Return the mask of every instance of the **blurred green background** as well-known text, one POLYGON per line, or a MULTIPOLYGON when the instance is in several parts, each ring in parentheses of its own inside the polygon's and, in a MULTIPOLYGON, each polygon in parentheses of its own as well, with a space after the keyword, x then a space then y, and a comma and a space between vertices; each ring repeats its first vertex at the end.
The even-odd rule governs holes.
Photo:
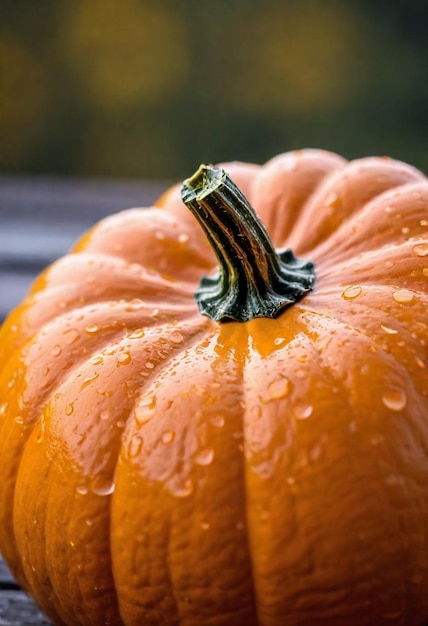
POLYGON ((3 173, 43 173, 68 176, 173 179, 186 177, 199 163, 235 159, 261 162, 280 152, 301 147, 317 147, 334 150, 349 158, 374 154, 388 155, 411 162, 428 173, 428 0, 196 0, 1 0, 0 53, 0 125, 1 141, 0 168, 3 173))

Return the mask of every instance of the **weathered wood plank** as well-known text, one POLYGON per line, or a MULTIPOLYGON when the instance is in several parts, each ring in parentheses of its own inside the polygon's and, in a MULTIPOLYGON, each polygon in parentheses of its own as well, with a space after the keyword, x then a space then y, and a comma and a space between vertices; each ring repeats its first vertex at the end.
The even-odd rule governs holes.
POLYGON ((0 590, 0 626, 48 626, 52 625, 35 605, 32 599, 24 591, 6 590, 0 590))
POLYGON ((0 589, 7 588, 13 585, 16 585, 10 572, 0 555, 0 589))

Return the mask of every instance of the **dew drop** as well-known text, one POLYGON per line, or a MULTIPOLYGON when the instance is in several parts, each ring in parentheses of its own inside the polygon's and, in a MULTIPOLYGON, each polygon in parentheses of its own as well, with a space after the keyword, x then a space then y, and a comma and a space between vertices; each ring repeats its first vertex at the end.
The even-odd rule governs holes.
POLYGON ((127 350, 121 349, 123 350, 118 350, 116 354, 116 361, 121 365, 126 365, 130 363, 131 363, 132 359, 130 352, 127 350))
POLYGON ((1 403, 0 406, 0 416, 2 416, 4 415, 6 411, 8 406, 8 402, 4 401, 6 402, 1 403))
POLYGON ((278 400, 287 397, 290 391, 290 387, 288 379, 284 378, 279 379, 271 382, 268 386, 266 395, 262 399, 263 401, 268 402, 274 400, 278 400))
POLYGON ((143 439, 140 435, 134 434, 131 439, 128 450, 129 456, 132 458, 136 458, 134 457, 138 456, 142 449, 143 443, 143 439))
POLYGON ((133 298, 128 304, 128 305, 125 310, 129 312, 130 311, 134 311, 139 310, 145 307, 146 303, 142 300, 139 298, 133 298))
POLYGON ((93 524, 93 520, 89 519, 86 519, 85 522, 87 526, 92 526, 93 524))
POLYGON ((99 327, 98 325, 94 323, 91 323, 86 326, 85 331, 90 334, 93 334, 99 331, 99 327))
POLYGON ((178 237, 178 241, 181 243, 186 243, 189 239, 189 234, 185 233, 181 233, 178 237))
POLYGON ((391 388, 384 392, 382 396, 382 401, 385 406, 389 409, 393 411, 401 411, 405 407, 407 400, 406 396, 403 390, 399 389, 393 389, 391 388))
POLYGON ((76 487, 76 492, 81 495, 86 495, 88 492, 89 491, 86 485, 80 485, 76 487))
POLYGON ((169 340, 174 344, 178 344, 182 343, 184 339, 182 334, 178 331, 173 331, 169 336, 169 340))
POLYGON ((187 479, 184 483, 174 486, 171 490, 173 494, 177 497, 182 498, 187 497, 191 495, 193 491, 193 485, 191 481, 187 479))
POLYGON ((71 403, 67 405, 65 409, 65 414, 68 416, 72 414, 74 410, 74 408, 73 403, 71 403))
POLYGON ((106 421, 109 419, 111 414, 109 409, 104 409, 106 410, 101 411, 99 416, 101 420, 106 421))
POLYGON ((415 357, 416 364, 417 364, 419 368, 424 369, 426 367, 424 361, 418 357, 415 357))
POLYGON ((301 402, 295 405, 293 410, 295 415, 297 419, 303 420, 307 419, 311 416, 313 411, 313 407, 311 405, 301 402))
POLYGON ((402 304, 406 304, 410 303, 414 300, 415 296, 415 294, 409 290, 405 289, 401 289, 396 291, 392 294, 393 299, 398 303, 402 304))
POLYGON ((225 420, 223 416, 219 415, 217 416, 212 416, 210 422, 211 420, 212 425, 218 428, 223 427, 225 423, 225 420))
POLYGON ((89 386, 91 383, 99 377, 99 373, 95 371, 93 375, 86 378, 84 380, 82 384, 80 389, 82 390, 89 386))
POLYGON ((90 363, 94 365, 98 365, 103 363, 104 361, 104 357, 101 355, 95 355, 90 359, 90 363))
POLYGON ((386 334, 395 335, 393 334, 398 334, 398 331, 383 324, 381 324, 381 328, 386 334))
POLYGON ((148 361, 148 362, 145 363, 145 368, 148 369, 154 369, 155 366, 153 362, 148 361))
POLYGON ((195 462, 199 465, 205 466, 211 464, 214 458, 214 450, 210 448, 205 448, 197 453, 195 457, 195 462))
POLYGON ((145 331, 141 329, 138 329, 127 335, 127 338, 132 339, 139 339, 144 337, 145 335, 145 331))
POLYGON ((155 399, 152 395, 141 399, 134 409, 134 418, 137 424, 141 426, 146 423, 152 419, 155 413, 155 399))
POLYGON ((210 523, 206 521, 202 521, 200 525, 201 529, 205 531, 210 529, 210 523))
POLYGON ((174 440, 175 436, 175 435, 174 431, 170 430, 163 432, 161 436, 161 440, 164 444, 168 444, 170 443, 174 440))
POLYGON ((353 285, 348 287, 344 290, 342 294, 342 298, 346 300, 351 300, 357 298, 362 292, 362 286, 353 285))
POLYGON ((286 340, 286 338, 282 337, 276 337, 274 341, 274 345, 279 346, 283 344, 286 340))
POLYGON ((415 246, 414 245, 413 251, 416 256, 423 257, 428 256, 428 243, 423 243, 415 246))
POLYGON ((51 355, 54 356, 58 356, 62 353, 62 349, 61 349, 60 345, 55 345, 51 350, 51 355))
POLYGON ((114 482, 110 480, 99 478, 95 478, 91 483, 90 488, 92 493, 96 495, 103 496, 111 495, 114 492, 115 486, 114 482))

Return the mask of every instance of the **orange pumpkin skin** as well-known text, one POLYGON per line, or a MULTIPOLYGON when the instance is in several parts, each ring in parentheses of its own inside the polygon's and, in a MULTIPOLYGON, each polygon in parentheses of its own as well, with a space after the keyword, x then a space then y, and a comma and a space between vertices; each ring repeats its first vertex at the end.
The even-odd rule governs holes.
POLYGON ((197 222, 180 200, 178 187, 165 194, 156 207, 126 211, 105 219, 83 238, 72 253, 55 263, 37 281, 25 302, 9 316, 1 331, 0 410, 0 549, 16 577, 56 624, 151 626, 241 626, 375 626, 380 625, 421 626, 428 617, 428 260, 428 181, 417 169, 391 159, 371 158, 348 162, 336 155, 315 149, 279 155, 263 166, 235 163, 224 165, 252 204, 279 249, 286 246, 315 263, 318 278, 313 291, 276 318, 219 324, 199 313, 193 295, 202 275, 216 267, 216 260, 197 222))

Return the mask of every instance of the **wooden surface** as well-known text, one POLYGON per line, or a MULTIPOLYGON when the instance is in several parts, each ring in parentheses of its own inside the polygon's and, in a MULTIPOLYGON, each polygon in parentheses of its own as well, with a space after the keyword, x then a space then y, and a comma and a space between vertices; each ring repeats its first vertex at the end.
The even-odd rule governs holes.
MULTIPOLYGON (((81 234, 106 215, 135 206, 149 206, 168 185, 152 183, 61 180, 57 179, 8 177, 0 176, 0 322, 6 317, 7 313, 22 300, 36 275, 52 261, 66 253, 81 234)), ((50 624, 27 595, 16 584, 0 557, 0 626, 40 626, 50 624)))

